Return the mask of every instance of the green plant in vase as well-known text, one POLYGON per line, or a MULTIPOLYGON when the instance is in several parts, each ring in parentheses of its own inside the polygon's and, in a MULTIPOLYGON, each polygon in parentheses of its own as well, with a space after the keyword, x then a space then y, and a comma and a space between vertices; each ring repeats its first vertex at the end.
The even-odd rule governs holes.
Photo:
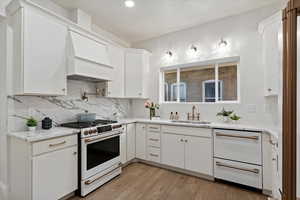
POLYGON ((216 116, 220 118, 223 122, 229 122, 230 118, 230 117, 233 113, 233 111, 226 111, 224 107, 221 112, 218 112, 216 116))
POLYGON ((156 113, 155 115, 156 109, 159 109, 159 104, 154 104, 156 103, 148 101, 146 102, 145 103, 145 108, 149 109, 150 115, 150 119, 151 121, 154 116, 155 118, 156 113))
POLYGON ((37 120, 32 117, 31 117, 27 119, 26 124, 30 132, 31 131, 35 131, 38 123, 37 120))
POLYGON ((231 120, 236 123, 241 119, 241 117, 236 115, 237 114, 232 114, 230 117, 231 120))

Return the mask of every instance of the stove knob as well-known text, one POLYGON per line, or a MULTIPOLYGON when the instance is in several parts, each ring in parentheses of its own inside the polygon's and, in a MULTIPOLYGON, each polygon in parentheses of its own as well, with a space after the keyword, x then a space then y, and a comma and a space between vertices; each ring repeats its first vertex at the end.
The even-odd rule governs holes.
POLYGON ((88 135, 89 133, 89 131, 84 131, 84 135, 88 135))
POLYGON ((97 132, 96 128, 94 131, 93 129, 93 133, 97 133, 97 132))
POLYGON ((89 130, 89 134, 93 134, 93 130, 89 130))

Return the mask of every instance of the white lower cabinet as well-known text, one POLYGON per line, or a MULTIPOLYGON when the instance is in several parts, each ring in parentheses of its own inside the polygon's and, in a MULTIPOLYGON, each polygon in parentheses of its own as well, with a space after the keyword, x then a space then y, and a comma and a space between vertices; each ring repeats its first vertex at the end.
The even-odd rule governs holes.
POLYGON ((120 151, 121 163, 124 164, 127 162, 127 131, 125 127, 124 130, 121 134, 120 137, 120 151))
MULTIPOLYGON (((180 168, 199 173, 211 176, 213 176, 213 166, 212 143, 212 137, 201 137, 201 131, 204 129, 190 129, 191 134, 197 133, 200 137, 196 136, 191 136, 183 135, 190 131, 183 132, 180 136, 176 131, 175 133, 163 132, 162 135, 162 163, 170 166, 180 168)), ((207 133, 204 134, 207 136, 207 133)))
MULTIPOLYGON (((263 174, 262 139, 262 133, 260 132, 231 130, 218 129, 214 129, 214 169, 215 177, 221 179, 232 182, 241 184, 260 189, 263 189, 263 174)), ((265 162, 264 165, 268 165, 265 162)))
POLYGON ((162 163, 173 167, 184 168, 185 164, 184 163, 184 156, 185 158, 184 148, 183 137, 185 136, 179 135, 162 133, 162 163))
POLYGON ((156 147, 149 147, 148 145, 147 150, 147 160, 150 161, 154 162, 159 163, 161 162, 160 149, 156 147))
POLYGON ((186 142, 185 147, 185 168, 188 170, 198 172, 204 174, 213 176, 213 170, 212 163, 213 165, 212 144, 212 138, 196 137, 186 136, 185 139, 186 142))
POLYGON ((77 189, 78 173, 77 146, 72 147, 44 154, 39 156, 33 157, 32 162, 32 169, 33 200, 51 200, 58 199, 64 196, 77 189))
POLYGON ((146 160, 146 132, 147 132, 146 128, 146 124, 137 123, 136 126, 136 158, 137 158, 141 159, 146 160))
POLYGON ((24 140, 13 137, 9 137, 9 177, 10 185, 9 200, 57 200, 77 190, 78 188, 78 154, 77 135, 71 135, 32 143, 24 140))
POLYGON ((127 161, 129 161, 133 160, 136 156, 136 127, 135 123, 131 123, 133 124, 127 124, 126 128, 126 132, 127 140, 126 138, 127 144, 127 161))
POLYGON ((244 163, 226 160, 220 159, 215 159, 214 162, 215 173, 215 177, 221 179, 236 183, 237 183, 253 187, 260 189, 262 189, 262 168, 261 166, 244 163))

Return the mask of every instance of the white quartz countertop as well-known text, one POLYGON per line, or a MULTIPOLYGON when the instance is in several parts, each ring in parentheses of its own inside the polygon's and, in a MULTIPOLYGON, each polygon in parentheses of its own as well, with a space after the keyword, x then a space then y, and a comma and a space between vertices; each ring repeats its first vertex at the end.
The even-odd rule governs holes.
MULTIPOLYGON (((170 125, 179 126, 204 128, 219 129, 244 130, 242 131, 256 131, 265 133, 270 134, 274 140, 278 140, 278 132, 279 131, 263 127, 254 126, 239 124, 216 123, 204 124, 196 124, 177 122, 173 122, 169 120, 160 120, 140 119, 123 119, 118 121, 120 124, 141 123, 153 124, 170 125)), ((43 140, 70 135, 79 133, 79 130, 75 129, 59 127, 56 127, 49 130, 37 130, 33 132, 26 131, 22 132, 12 132, 8 133, 8 136, 18 138, 24 140, 28 142, 37 142, 43 140)))
POLYGON ((154 119, 156 120, 145 119, 141 119, 138 118, 134 119, 126 119, 120 120, 120 123, 124 124, 135 123, 140 123, 155 124, 170 125, 177 126, 196 127, 203 128, 222 129, 238 130, 247 131, 252 131, 263 132, 269 134, 275 138, 276 139, 277 139, 279 130, 275 130, 271 128, 270 128, 255 126, 239 124, 221 123, 215 123, 213 122, 209 124, 195 124, 191 123, 173 122, 170 120, 154 119))
POLYGON ((79 131, 75 129, 59 127, 56 127, 49 130, 38 130, 31 132, 27 131, 19 132, 12 132, 8 133, 8 136, 13 137, 24 140, 28 142, 37 142, 43 140, 51 139, 53 138, 71 135, 79 133, 79 131))

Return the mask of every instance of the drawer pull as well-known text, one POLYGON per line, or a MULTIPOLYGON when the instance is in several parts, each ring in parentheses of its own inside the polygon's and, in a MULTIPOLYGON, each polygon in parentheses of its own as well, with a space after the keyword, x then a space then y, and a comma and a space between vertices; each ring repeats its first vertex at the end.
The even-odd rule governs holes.
POLYGON ((156 127, 149 127, 149 129, 159 130, 158 129, 160 128, 156 127))
POLYGON ((251 172, 257 174, 259 174, 259 169, 251 169, 238 167, 230 165, 224 164, 220 162, 216 162, 216 165, 219 166, 228 168, 235 169, 243 171, 251 172))
POLYGON ((216 133, 216 136, 225 137, 237 138, 246 139, 255 140, 259 140, 259 137, 257 136, 245 136, 233 135, 218 133, 216 133))
POLYGON ((158 142, 160 140, 158 139, 149 138, 150 141, 153 141, 158 142))
POLYGON ((150 153, 150 156, 157 157, 159 157, 159 155, 150 153))
POLYGON ((66 141, 64 141, 59 143, 53 144, 49 144, 49 147, 54 147, 66 144, 66 141))

